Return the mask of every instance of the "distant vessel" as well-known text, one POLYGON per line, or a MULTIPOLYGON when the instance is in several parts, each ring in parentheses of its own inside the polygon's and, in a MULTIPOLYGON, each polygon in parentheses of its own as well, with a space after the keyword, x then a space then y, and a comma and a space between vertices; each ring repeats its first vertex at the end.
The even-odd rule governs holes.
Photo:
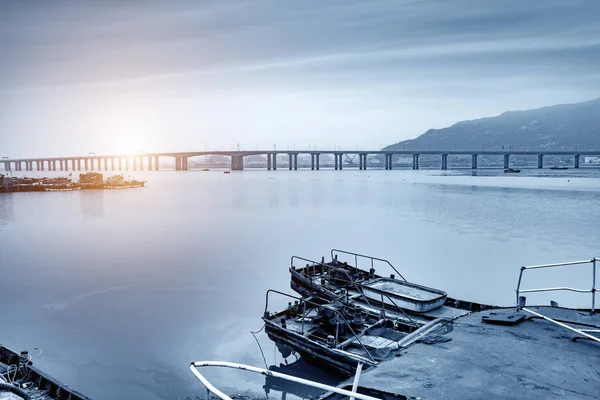
POLYGON ((552 166, 554 167, 552 167, 549 169, 556 170, 568 170, 568 167, 552 166))
POLYGON ((520 173, 521 171, 522 170, 518 169, 509 168, 504 170, 504 173, 520 173))

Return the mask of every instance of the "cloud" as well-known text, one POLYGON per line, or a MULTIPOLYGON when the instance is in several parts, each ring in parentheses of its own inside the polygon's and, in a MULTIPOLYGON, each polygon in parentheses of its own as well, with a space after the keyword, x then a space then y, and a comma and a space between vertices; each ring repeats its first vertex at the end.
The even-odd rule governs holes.
MULTIPOLYGON (((174 112, 168 102, 176 98, 203 103, 210 97, 223 104, 237 102, 236 98, 260 98, 268 104, 290 96, 303 97, 281 113, 281 118, 314 113, 309 103, 317 102, 332 110, 331 128, 342 129, 334 110, 345 108, 350 101, 353 109, 377 107, 376 126, 387 126, 393 119, 393 109, 415 102, 408 114, 423 115, 430 109, 443 108, 445 116, 424 121, 405 119, 398 135, 419 134, 429 123, 439 126, 457 120, 497 113, 510 109, 589 99, 600 89, 600 75, 597 68, 600 60, 600 3, 594 1, 556 0, 509 1, 493 0, 418 1, 348 0, 285 2, 270 0, 246 1, 187 1, 167 2, 151 0, 122 2, 112 1, 4 2, 0 3, 0 105, 20 108, 19 99, 36 99, 42 108, 46 96, 66 106, 81 99, 88 103, 100 98, 152 99, 157 111, 174 112)), ((33 126, 3 112, 0 127, 33 126)), ((249 135, 259 135, 265 121, 248 119, 249 135)), ((393 125, 389 125, 380 142, 395 135, 393 125)), ((54 119, 48 128, 59 129, 54 119)), ((365 118, 374 119, 372 108, 365 118)), ((327 118, 320 119, 327 129, 327 118)))

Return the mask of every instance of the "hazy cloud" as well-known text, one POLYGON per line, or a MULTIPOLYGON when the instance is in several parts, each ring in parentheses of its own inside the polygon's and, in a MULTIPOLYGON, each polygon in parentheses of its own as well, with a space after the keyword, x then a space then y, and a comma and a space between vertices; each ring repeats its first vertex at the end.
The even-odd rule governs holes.
POLYGON ((481 1, 477 0, 387 1, 182 1, 5 1, 0 4, 0 133, 10 153, 119 152, 122 140, 148 151, 226 146, 271 147, 273 143, 305 146, 309 143, 375 147, 420 134, 427 128, 446 126, 458 120, 496 114, 508 109, 528 108, 599 97, 600 79, 600 3, 593 1, 481 1))

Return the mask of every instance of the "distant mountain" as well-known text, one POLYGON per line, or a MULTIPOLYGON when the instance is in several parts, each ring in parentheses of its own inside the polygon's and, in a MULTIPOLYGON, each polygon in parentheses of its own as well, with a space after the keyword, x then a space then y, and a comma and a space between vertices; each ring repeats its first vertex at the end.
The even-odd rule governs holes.
POLYGON ((383 150, 421 150, 425 149, 436 150, 498 150, 511 148, 515 150, 573 150, 577 148, 581 150, 600 150, 600 99, 581 103, 559 105, 530 110, 506 112, 498 116, 459 122, 449 127, 441 129, 431 129, 414 139, 400 142, 387 147, 383 150))

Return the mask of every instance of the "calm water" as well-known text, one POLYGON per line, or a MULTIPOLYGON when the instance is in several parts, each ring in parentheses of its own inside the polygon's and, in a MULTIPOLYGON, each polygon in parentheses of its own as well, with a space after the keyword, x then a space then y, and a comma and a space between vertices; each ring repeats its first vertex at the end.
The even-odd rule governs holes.
MULTIPOLYGON (((600 255, 600 174, 596 171, 543 171, 544 177, 536 176, 537 170, 524 171, 520 176, 506 176, 490 171, 442 173, 438 171, 248 171, 226 175, 220 172, 165 172, 136 174, 149 180, 148 188, 131 190, 9 194, 0 196, 0 300, 2 320, 0 342, 16 349, 40 347, 44 353, 33 362, 61 380, 95 399, 180 399, 204 395, 203 388, 188 371, 191 360, 215 359, 265 365, 250 330, 259 330, 264 306, 264 292, 271 287, 289 292, 288 269, 291 254, 318 259, 332 248, 348 249, 389 259, 408 280, 446 290, 452 296, 482 302, 511 305, 520 265, 589 258, 600 255)), ((262 392, 265 378, 219 369, 208 374, 219 387, 238 392, 262 392)), ((535 285, 572 283, 589 286, 591 271, 580 269, 559 272, 552 276, 539 275, 535 285)), ((283 362, 263 333, 259 337, 268 364, 283 362)), ((587 294, 553 299, 579 305, 589 305, 587 294)))

